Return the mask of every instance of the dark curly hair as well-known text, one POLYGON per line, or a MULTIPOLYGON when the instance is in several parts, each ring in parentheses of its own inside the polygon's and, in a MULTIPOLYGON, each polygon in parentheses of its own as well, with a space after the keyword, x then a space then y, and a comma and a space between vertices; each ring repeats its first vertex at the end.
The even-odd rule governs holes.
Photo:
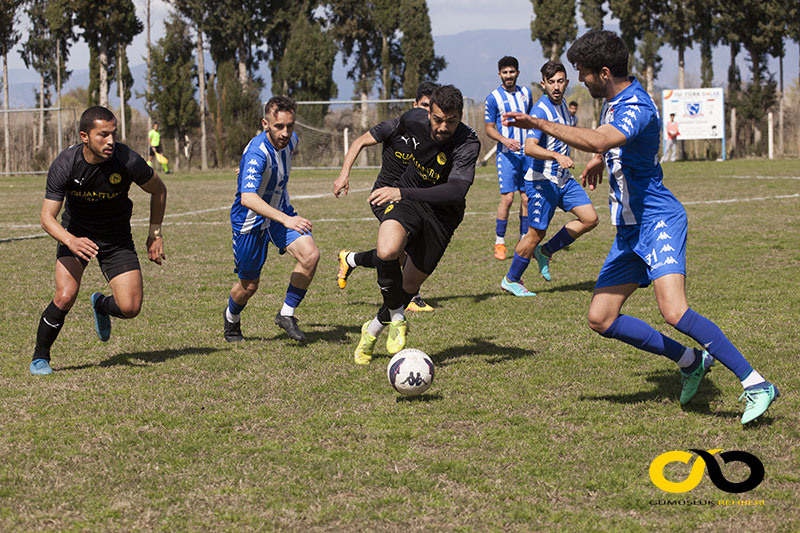
POLYGON ((543 80, 549 79, 556 75, 559 72, 563 72, 566 76, 566 70, 563 64, 557 61, 550 60, 542 66, 541 71, 542 76, 543 80))
POLYGON ((574 42, 567 51, 567 58, 574 66, 587 69, 598 74, 603 67, 607 67, 614 77, 624 77, 628 75, 628 49, 623 40, 613 32, 605 30, 591 30, 583 35, 574 42))
POLYGON ((294 100, 285 96, 273 96, 268 100, 264 106, 264 115, 270 114, 275 115, 279 112, 287 112, 296 113, 296 104, 294 100))
POLYGON ((431 108, 436 104, 444 113, 456 113, 460 116, 463 111, 463 96, 459 89, 452 85, 443 85, 434 90, 430 98, 431 104, 431 108))

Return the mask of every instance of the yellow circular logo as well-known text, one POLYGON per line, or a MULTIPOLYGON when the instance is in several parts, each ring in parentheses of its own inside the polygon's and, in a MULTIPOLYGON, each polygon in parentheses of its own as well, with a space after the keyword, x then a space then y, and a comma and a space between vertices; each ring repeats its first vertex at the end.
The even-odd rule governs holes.
POLYGON ((447 156, 443 154, 445 153, 443 152, 439 152, 439 155, 436 156, 436 161, 438 161, 440 165, 444 165, 447 161, 447 156))
POLYGON ((117 173, 113 173, 109 178, 110 183, 115 185, 120 183, 122 180, 122 176, 117 173))
MULTIPOLYGON (((663 471, 667 464, 674 462, 680 462, 688 465, 694 456, 691 453, 683 451, 670 451, 662 454, 655 458, 652 462, 649 469, 649 475, 654 485, 665 492, 674 493, 682 493, 690 491, 696 487, 702 479, 706 464, 702 457, 698 457, 692 466, 689 474, 686 479, 680 482, 674 482, 667 480, 664 476, 663 471)), ((707 450, 712 455, 723 450, 720 449, 707 450)))

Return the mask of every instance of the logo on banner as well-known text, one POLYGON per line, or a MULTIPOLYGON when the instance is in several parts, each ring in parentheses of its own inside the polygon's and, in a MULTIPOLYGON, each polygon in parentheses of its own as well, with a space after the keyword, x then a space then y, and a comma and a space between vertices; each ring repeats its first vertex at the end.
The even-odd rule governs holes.
POLYGON ((701 109, 701 102, 697 101, 686 101, 685 104, 685 110, 687 115, 691 117, 695 117, 702 116, 701 109))

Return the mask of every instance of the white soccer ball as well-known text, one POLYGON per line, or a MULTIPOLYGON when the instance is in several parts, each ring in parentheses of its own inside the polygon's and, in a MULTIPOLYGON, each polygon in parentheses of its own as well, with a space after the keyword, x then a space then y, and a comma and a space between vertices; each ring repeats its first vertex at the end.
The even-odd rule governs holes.
POLYGON ((424 393, 432 384, 434 376, 434 365, 429 356, 420 350, 410 348, 399 351, 390 361, 387 368, 387 374, 389 381, 396 391, 405 396, 414 396, 424 393))

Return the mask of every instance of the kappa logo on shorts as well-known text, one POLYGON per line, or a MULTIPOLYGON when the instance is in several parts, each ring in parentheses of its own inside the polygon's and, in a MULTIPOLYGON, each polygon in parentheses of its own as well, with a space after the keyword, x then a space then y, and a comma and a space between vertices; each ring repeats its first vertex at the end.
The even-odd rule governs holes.
POLYGON ((442 165, 443 165, 447 162, 447 158, 445 154, 442 152, 440 152, 437 156, 437 162, 442 165))
POLYGON ((669 256, 664 262, 665 266, 667 264, 677 264, 677 260, 673 258, 675 257, 669 256))
POLYGON ((666 228, 667 226, 666 222, 664 220, 660 220, 656 225, 654 229, 654 231, 656 231, 663 228, 666 228))
POLYGON ((384 212, 384 215, 390 212, 394 207, 394 203, 390 203, 386 208, 384 212))
POLYGON ((664 232, 662 232, 658 235, 657 240, 664 240, 671 239, 671 237, 668 233, 664 232))
POLYGON ((121 174, 115 173, 110 176, 109 177, 109 182, 114 185, 119 184, 122 180, 121 174))
POLYGON ((649 476, 652 482, 657 488, 670 493, 683 493, 691 491, 702 481, 704 469, 708 468, 708 477, 718 489, 731 493, 741 493, 755 489, 763 480, 765 473, 763 463, 755 456, 747 452, 735 450, 723 452, 719 456, 725 464, 732 462, 742 462, 750 468, 750 476, 742 482, 730 482, 722 473, 720 466, 713 456, 722 449, 714 449, 706 451, 695 449, 689 449, 698 455, 686 479, 680 482, 673 482, 666 479, 663 473, 666 465, 675 462, 680 462, 688 465, 693 455, 687 451, 668 451, 655 458, 651 463, 649 469, 649 476))
POLYGON ((536 207, 540 207, 541 206, 541 202, 538 201, 534 203, 535 208, 536 207))
POLYGON ((665 244, 661 249, 660 251, 661 253, 675 251, 675 249, 669 244, 665 244))

